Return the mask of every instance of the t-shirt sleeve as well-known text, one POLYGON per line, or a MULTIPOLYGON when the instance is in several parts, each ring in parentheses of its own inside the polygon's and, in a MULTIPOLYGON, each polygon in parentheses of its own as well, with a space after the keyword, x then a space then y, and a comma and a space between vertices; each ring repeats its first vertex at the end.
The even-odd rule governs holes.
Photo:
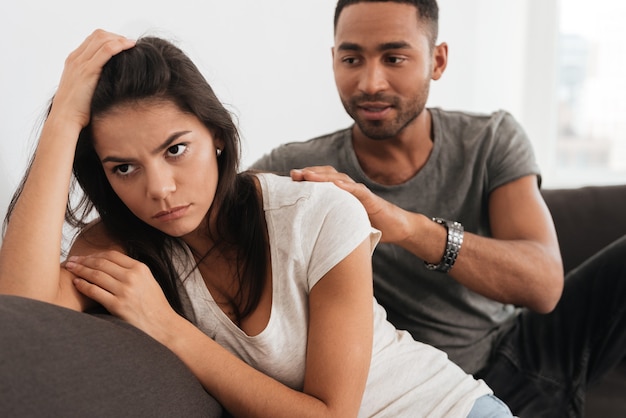
POLYGON ((365 209, 357 199, 349 193, 330 183, 325 183, 322 192, 316 194, 310 202, 315 209, 311 213, 311 222, 308 222, 309 234, 312 238, 310 242, 310 256, 307 273, 309 290, 331 269, 352 252, 364 240, 369 238, 372 252, 380 238, 380 232, 372 228, 365 209))
POLYGON ((289 154, 287 153, 285 144, 280 146, 263 155, 263 156, 250 165, 249 169, 267 172, 271 172, 282 175, 287 175, 290 169, 289 164, 289 154))
POLYGON ((500 112, 501 119, 494 132, 493 148, 487 161, 489 176, 489 181, 488 188, 490 192, 502 185, 527 175, 537 175, 540 183, 540 171, 536 161, 532 145, 526 133, 520 124, 514 119, 512 115, 506 112, 500 112))

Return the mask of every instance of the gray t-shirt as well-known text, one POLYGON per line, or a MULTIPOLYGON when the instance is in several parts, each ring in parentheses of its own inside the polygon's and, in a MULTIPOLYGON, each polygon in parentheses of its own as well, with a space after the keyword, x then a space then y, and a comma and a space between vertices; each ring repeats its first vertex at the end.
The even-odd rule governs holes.
MULTIPOLYGON (((374 193, 408 211, 459 221, 464 225, 466 231, 487 237, 491 236, 488 214, 488 196, 495 188, 524 176, 539 173, 530 142, 521 127, 510 114, 503 111, 482 115, 431 108, 434 143, 432 153, 424 167, 411 179, 401 185, 385 186, 374 182, 367 177, 360 167, 352 145, 350 128, 304 142, 290 143, 278 147, 255 163, 252 168, 284 173, 291 169, 317 165, 330 165, 371 189, 374 193)), ((485 366, 495 343, 501 335, 509 329, 518 311, 515 307, 490 300, 466 288, 447 275, 427 270, 421 260, 402 248, 391 244, 379 244, 373 255, 375 295, 379 303, 387 310, 389 320, 399 329, 407 329, 416 340, 431 344, 447 352, 449 357, 469 373, 475 373, 485 366)))

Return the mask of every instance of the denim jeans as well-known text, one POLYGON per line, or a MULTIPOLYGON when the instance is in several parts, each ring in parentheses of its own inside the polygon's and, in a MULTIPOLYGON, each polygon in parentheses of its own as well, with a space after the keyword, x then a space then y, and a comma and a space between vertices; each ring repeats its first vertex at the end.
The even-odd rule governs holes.
POLYGON ((499 399, 493 395, 484 395, 476 400, 474 405, 467 418, 502 418, 513 417, 513 416, 509 408, 499 399))
POLYGON ((544 315, 525 310, 518 318, 516 324, 495 349, 490 365, 475 375, 484 379, 498 397, 504 401, 516 415, 522 418, 537 418, 582 417, 584 413, 585 392, 588 385, 597 381, 620 362, 626 360, 626 235, 595 255, 566 276, 563 294, 554 311, 544 315))

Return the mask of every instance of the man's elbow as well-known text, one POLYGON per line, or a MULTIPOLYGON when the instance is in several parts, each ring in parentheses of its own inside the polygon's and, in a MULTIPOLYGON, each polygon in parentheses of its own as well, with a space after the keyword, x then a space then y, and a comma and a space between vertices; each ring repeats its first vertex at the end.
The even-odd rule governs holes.
POLYGON ((541 314, 547 314, 553 311, 557 306, 562 294, 564 286, 564 273, 562 264, 560 261, 544 272, 543 277, 545 285, 535 299, 533 306, 529 306, 530 309, 541 314))

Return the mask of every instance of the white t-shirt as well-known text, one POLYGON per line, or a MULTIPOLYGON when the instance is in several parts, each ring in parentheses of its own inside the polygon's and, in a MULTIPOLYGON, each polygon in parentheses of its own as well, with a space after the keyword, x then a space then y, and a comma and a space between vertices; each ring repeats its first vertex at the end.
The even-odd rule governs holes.
MULTIPOLYGON (((198 270, 188 263, 181 267, 183 302, 185 311, 199 328, 221 345, 250 365, 294 389, 301 390, 303 386, 306 354, 308 319, 308 294, 319 279, 349 254, 368 236, 374 248, 381 234, 372 228, 360 202, 350 194, 329 183, 292 182, 290 178, 267 174, 259 174, 269 238, 272 273, 272 309, 267 327, 258 335, 248 336, 228 318, 216 304, 208 291, 198 270)), ((416 342, 406 331, 398 331, 386 320, 385 310, 374 299, 374 343, 369 375, 359 417, 466 417, 477 398, 492 392, 484 382, 473 378, 447 359, 447 354, 430 346, 416 342)))

